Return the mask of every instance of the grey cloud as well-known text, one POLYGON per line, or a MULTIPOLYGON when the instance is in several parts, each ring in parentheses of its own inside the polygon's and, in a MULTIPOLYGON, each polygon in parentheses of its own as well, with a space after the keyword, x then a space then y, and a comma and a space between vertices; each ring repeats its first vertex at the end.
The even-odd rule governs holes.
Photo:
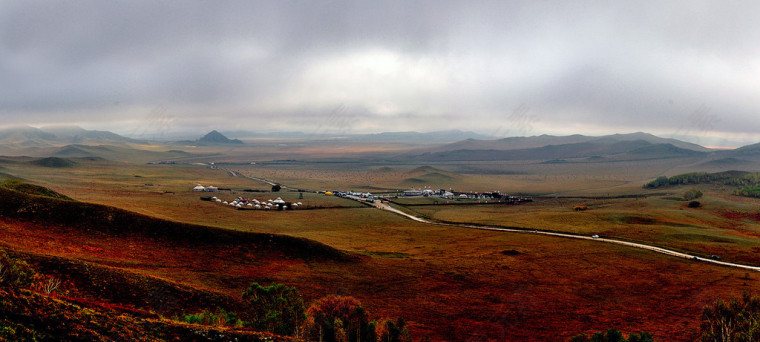
POLYGON ((574 128, 577 121, 592 123, 609 132, 637 130, 676 132, 686 124, 696 126, 691 113, 705 105, 718 120, 712 120, 711 131, 760 133, 760 125, 754 120, 758 107, 753 95, 759 84, 760 24, 753 17, 760 4, 708 1, 642 2, 572 2, 348 1, 242 1, 220 2, 141 1, 83 1, 76 2, 0 1, 0 116, 8 123, 78 122, 111 127, 128 116, 132 121, 148 116, 152 108, 164 107, 176 117, 175 124, 184 128, 249 124, 253 130, 312 130, 332 107, 342 105, 356 111, 354 129, 381 130, 491 129, 495 121, 507 127, 512 111, 525 103, 537 119, 533 133, 574 128), (334 66, 336 75, 323 75, 327 88, 307 82, 314 68, 337 61, 350 64, 352 56, 379 51, 395 57, 387 71, 334 66), (416 75, 407 68, 429 67, 428 74, 416 75), (380 102, 393 113, 374 112, 380 102), (343 75, 344 70, 358 70, 356 75, 343 75))

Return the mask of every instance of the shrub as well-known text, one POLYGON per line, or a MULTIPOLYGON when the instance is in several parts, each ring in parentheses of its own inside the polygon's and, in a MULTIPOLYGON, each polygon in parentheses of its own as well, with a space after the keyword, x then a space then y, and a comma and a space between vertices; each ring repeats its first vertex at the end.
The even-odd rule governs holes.
POLYGON ((398 320, 386 319, 376 324, 376 334, 378 341, 403 342, 410 342, 412 341, 410 333, 403 318, 396 319, 398 320))
POLYGON ((364 336, 363 340, 373 340, 367 338, 368 335, 375 336, 375 331, 370 331, 366 311, 363 307, 360 301, 353 297, 332 295, 320 299, 309 307, 307 311, 309 316, 308 329, 309 334, 316 340, 331 342, 332 341, 340 341, 346 339, 352 341, 357 340, 357 336, 364 336))
POLYGON ((613 327, 605 332, 603 331, 597 332, 589 336, 585 334, 579 334, 568 340, 571 342, 655 342, 651 334, 644 332, 630 334, 628 339, 624 338, 622 333, 613 327))
POLYGON ((221 327, 228 326, 237 327, 242 325, 236 313, 226 312, 223 310, 219 310, 215 312, 205 310, 196 314, 184 315, 181 320, 187 323, 194 324, 198 324, 221 327))
POLYGON ((251 320, 245 323, 246 326, 282 335, 297 335, 299 328, 306 319, 305 308, 303 300, 298 293, 296 287, 291 287, 281 284, 271 284, 267 287, 254 282, 249 287, 243 294, 242 298, 251 304, 251 320))
POLYGON ((690 201, 699 198, 703 196, 703 194, 700 190, 696 189, 692 189, 690 190, 685 192, 683 197, 684 197, 685 200, 690 201))
POLYGON ((760 341, 760 297, 753 296, 745 292, 740 299, 731 297, 728 302, 721 300, 717 300, 703 309, 700 341, 716 341, 720 342, 729 341, 760 341))
POLYGON ((5 251, 0 251, 0 285, 15 287, 28 287, 32 285, 36 272, 23 260, 14 259, 9 257, 5 251))

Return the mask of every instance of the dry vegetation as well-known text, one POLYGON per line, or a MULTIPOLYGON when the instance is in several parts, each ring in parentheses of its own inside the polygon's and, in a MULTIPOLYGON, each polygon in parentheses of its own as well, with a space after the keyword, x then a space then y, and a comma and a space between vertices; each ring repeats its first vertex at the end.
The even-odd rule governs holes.
MULTIPOLYGON (((294 258, 285 253, 262 255, 249 247, 233 244, 211 245, 173 241, 142 234, 107 234, 70 225, 53 225, 5 216, 0 221, 0 241, 10 249, 63 258, 107 267, 117 272, 163 280, 218 296, 237 298, 251 282, 278 282, 297 287, 309 303, 329 294, 353 295, 378 317, 406 317, 416 339, 431 335, 433 340, 563 340, 575 335, 616 327, 625 332, 650 331, 658 340, 690 341, 696 338, 702 307, 714 299, 760 289, 756 273, 746 277, 745 272, 614 245, 525 234, 509 234, 421 224, 347 200, 308 193, 300 200, 298 192, 256 193, 251 197, 295 199, 311 206, 336 208, 282 212, 240 211, 199 200, 200 194, 189 191, 197 183, 235 189, 236 193, 220 192, 216 196, 238 196, 243 189, 270 190, 268 185, 198 165, 138 165, 95 160, 63 169, 8 163, 3 170, 83 202, 106 204, 162 219, 249 232, 275 233, 311 239, 358 257, 354 262, 294 258)), ((752 214, 760 202, 721 194, 717 189, 706 193, 702 210, 681 210, 685 203, 660 196, 638 199, 555 199, 517 206, 490 205, 412 207, 414 211, 434 219, 602 234, 724 256, 732 260, 760 264, 755 257, 759 227, 752 214), (589 211, 572 211, 574 205, 588 205, 589 211)), ((404 181, 435 173, 451 177, 460 186, 493 191, 492 185, 507 192, 509 184, 556 186, 571 192, 601 186, 641 183, 627 181, 643 174, 623 176, 566 174, 530 175, 472 175, 410 167, 388 169, 370 165, 358 170, 319 164, 294 166, 256 165, 235 168, 244 174, 311 189, 406 188, 404 181)), ((133 299, 111 298, 114 304, 143 307, 133 299)), ((67 268, 60 268, 56 272, 66 286, 67 268)), ((601 192, 623 193, 622 188, 608 188, 601 192)), ((178 306, 198 305, 184 300, 178 306)))

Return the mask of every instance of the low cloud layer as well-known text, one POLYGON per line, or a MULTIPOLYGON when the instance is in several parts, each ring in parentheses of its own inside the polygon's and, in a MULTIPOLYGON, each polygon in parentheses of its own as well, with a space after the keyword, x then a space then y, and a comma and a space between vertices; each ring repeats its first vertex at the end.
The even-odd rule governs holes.
POLYGON ((760 22, 752 18, 760 9, 759 4, 697 1, 667 2, 503 2, 352 2, 276 1, 272 2, 88 1, 68 2, 0 1, 0 114, 4 123, 37 125, 70 123, 132 135, 215 129, 242 129, 256 131, 341 131, 353 133, 387 131, 464 129, 498 136, 548 134, 600 134, 642 131, 713 145, 733 146, 760 140, 756 95, 760 85, 760 22))

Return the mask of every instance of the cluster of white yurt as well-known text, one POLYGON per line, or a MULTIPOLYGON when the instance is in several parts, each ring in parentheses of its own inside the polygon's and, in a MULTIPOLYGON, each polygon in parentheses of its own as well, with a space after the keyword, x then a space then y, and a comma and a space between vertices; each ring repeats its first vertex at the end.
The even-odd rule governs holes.
POLYGON ((303 205, 301 202, 293 203, 288 206, 286 201, 279 197, 273 200, 269 199, 265 201, 260 201, 257 199, 247 199, 239 197, 231 201, 224 201, 214 196, 211 200, 224 206, 228 206, 236 208, 241 208, 256 209, 269 210, 281 208, 283 209, 293 209, 303 205))

